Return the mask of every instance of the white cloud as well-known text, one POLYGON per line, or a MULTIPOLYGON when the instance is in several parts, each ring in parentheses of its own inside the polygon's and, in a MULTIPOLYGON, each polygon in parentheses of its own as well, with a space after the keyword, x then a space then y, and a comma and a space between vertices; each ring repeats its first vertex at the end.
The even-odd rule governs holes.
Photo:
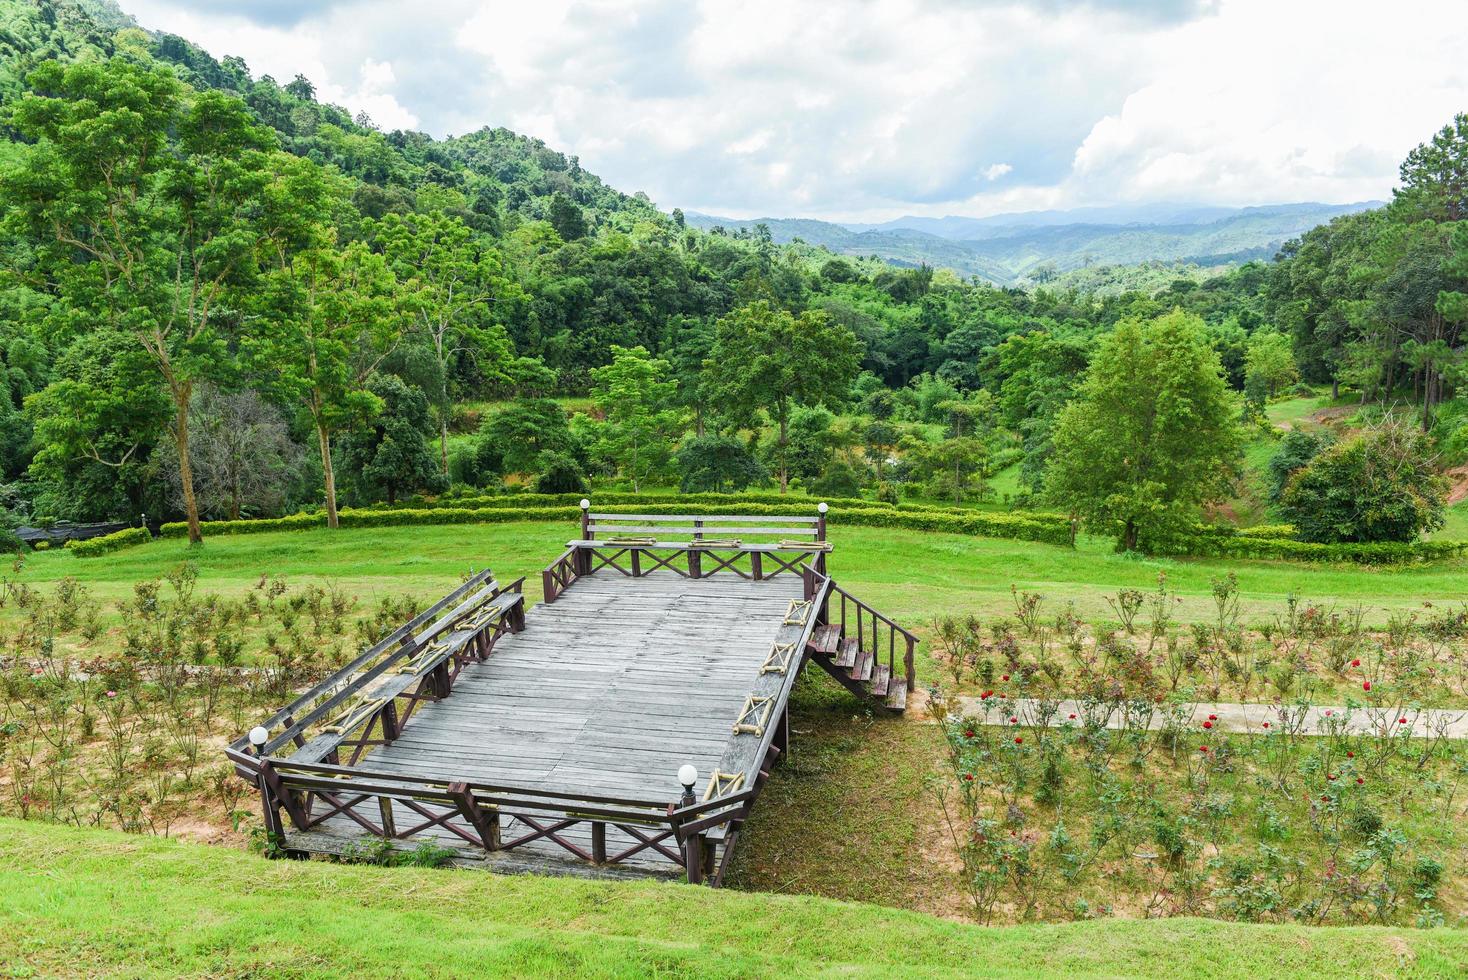
POLYGON ((387 0, 313 0, 308 4, 229 5, 219 0, 121 0, 145 26, 172 31, 284 80, 304 72, 325 99, 368 112, 381 127, 422 127, 439 136, 499 124, 544 139, 624 191, 645 190, 662 205, 745 217, 771 214, 878 219, 904 213, 963 214, 1147 200, 1258 203, 1307 199, 1341 201, 1387 196, 1401 155, 1468 105, 1468 12, 1460 0, 1404 0, 1389 13, 1370 0, 868 0, 747 0, 538 0, 533 4, 455 0, 409 6, 387 0))

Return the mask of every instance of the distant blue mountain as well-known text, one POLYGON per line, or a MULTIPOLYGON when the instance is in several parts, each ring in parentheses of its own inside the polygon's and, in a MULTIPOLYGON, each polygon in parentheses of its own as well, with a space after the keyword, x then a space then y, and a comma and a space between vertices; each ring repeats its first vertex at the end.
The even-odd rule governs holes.
POLYGON ((1273 255, 1284 242, 1337 216, 1381 206, 1381 201, 1346 204, 1301 203, 1239 208, 1183 203, 1146 204, 1001 214, 979 218, 955 216, 937 218, 908 216, 881 223, 838 223, 809 219, 733 219, 689 212, 685 218, 697 227, 749 228, 765 223, 778 243, 799 239, 842 254, 873 255, 899 265, 930 264, 1005 285, 1021 283, 1042 266, 1060 273, 1093 266, 1131 265, 1146 262, 1191 262, 1204 266, 1221 266, 1273 255))

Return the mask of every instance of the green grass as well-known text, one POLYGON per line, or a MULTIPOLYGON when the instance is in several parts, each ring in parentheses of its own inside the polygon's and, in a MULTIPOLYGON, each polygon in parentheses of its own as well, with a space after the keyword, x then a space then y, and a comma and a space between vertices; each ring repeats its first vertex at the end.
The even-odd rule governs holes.
POLYGON ((1447 508, 1445 512, 1445 523, 1442 528, 1428 535, 1428 539, 1447 540, 1461 540, 1468 539, 1468 500, 1463 500, 1454 505, 1447 508))
MULTIPOLYGON (((1244 621, 1269 622, 1291 593, 1306 601, 1367 608, 1369 625, 1381 625, 1390 610, 1412 609, 1429 600, 1439 607, 1468 600, 1468 560, 1389 568, 1212 559, 1145 559, 1115 554, 1107 541, 1083 538, 1077 550, 1028 542, 889 529, 839 526, 839 512, 833 512, 831 570, 842 587, 921 634, 935 615, 968 612, 990 617, 1014 613, 1010 585, 1045 595, 1050 614, 1069 600, 1081 615, 1093 619, 1111 615, 1106 598, 1121 588, 1152 589, 1163 572, 1170 588, 1183 598, 1177 612, 1181 621, 1213 618, 1212 582, 1232 571, 1238 576, 1244 621)), ((197 563, 199 590, 239 598, 268 573, 284 576, 291 586, 328 580, 370 604, 382 596, 409 593, 428 600, 443 595, 471 570, 490 566, 504 583, 525 575, 525 592, 532 603, 541 597, 540 571, 577 533, 573 525, 543 522, 366 529, 331 532, 324 529, 209 538, 200 549, 172 538, 94 559, 80 559, 62 550, 30 554, 23 572, 9 577, 48 591, 63 576, 72 575, 109 604, 130 595, 136 581, 160 576, 186 559, 197 563)), ((927 643, 920 647, 919 673, 932 677, 927 643)), ((0 618, 16 615, 7 607, 0 618)))
POLYGON ((677 885, 600 883, 467 872, 339 866, 318 862, 272 861, 221 848, 0 819, 0 962, 8 976, 98 975, 441 976, 662 976, 735 977, 826 974, 886 976, 1173 976, 1244 977, 1320 974, 1335 976, 1455 976, 1468 969, 1468 932, 1247 926, 1190 919, 1096 922, 983 929, 913 913, 819 899, 743 894, 677 885))

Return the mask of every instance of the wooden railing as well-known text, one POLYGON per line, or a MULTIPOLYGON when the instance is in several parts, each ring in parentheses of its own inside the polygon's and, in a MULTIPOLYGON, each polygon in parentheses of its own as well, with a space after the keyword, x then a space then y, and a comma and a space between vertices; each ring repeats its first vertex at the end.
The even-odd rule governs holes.
POLYGON ((856 637, 859 650, 871 652, 880 663, 884 654, 890 677, 897 677, 898 656, 901 651, 901 675, 905 678, 908 691, 914 691, 916 682, 914 657, 917 637, 878 611, 850 594, 813 567, 807 567, 805 590, 807 597, 815 596, 824 583, 830 587, 821 604, 821 622, 840 625, 843 637, 856 637))

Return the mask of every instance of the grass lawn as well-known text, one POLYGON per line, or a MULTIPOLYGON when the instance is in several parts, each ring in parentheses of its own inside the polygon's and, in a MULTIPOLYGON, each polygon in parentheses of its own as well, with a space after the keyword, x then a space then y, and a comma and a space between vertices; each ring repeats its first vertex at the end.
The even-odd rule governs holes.
POLYGON ((1468 932, 1249 926, 1189 919, 979 928, 913 913, 812 898, 741 894, 678 885, 601 883, 433 870, 350 867, 317 862, 270 862, 234 850, 0 819, 0 962, 8 976, 100 975, 439 976, 667 976, 734 977, 831 974, 885 976, 1174 976, 1247 977, 1319 974, 1338 976, 1461 976, 1468 967, 1468 932))
MULTIPOLYGON (((1243 622, 1267 622, 1283 610, 1288 595, 1316 603, 1366 606, 1368 625, 1382 625, 1389 610, 1413 609, 1430 600, 1437 607, 1468 601, 1468 561, 1396 568, 1213 559, 1144 559, 1114 554, 1108 541, 1083 539, 1078 550, 1029 542, 890 529, 839 526, 839 510, 833 510, 830 568, 841 586, 919 633, 938 614, 1013 615, 1011 586, 1045 595, 1052 611, 1069 600, 1081 616, 1096 619, 1111 615, 1106 598, 1122 588, 1153 589, 1161 572, 1181 600, 1176 611, 1181 623, 1215 616, 1212 582, 1233 571, 1238 575, 1243 622)), ((74 576, 109 607, 130 596, 136 581, 160 576, 187 559, 198 564, 198 591, 240 598, 266 574, 281 575, 293 586, 329 581, 371 606, 384 596, 406 594, 432 600, 450 590, 469 570, 490 566, 502 582, 526 575, 525 590, 530 601, 540 601, 540 571, 577 532, 570 524, 541 522, 328 531, 324 529, 210 538, 197 550, 174 538, 85 560, 62 550, 29 554, 23 570, 6 577, 49 593, 63 576, 74 576)), ((929 643, 920 647, 920 673, 932 677, 929 643)), ((7 624, 18 612, 10 605, 0 610, 0 624, 7 624)))

